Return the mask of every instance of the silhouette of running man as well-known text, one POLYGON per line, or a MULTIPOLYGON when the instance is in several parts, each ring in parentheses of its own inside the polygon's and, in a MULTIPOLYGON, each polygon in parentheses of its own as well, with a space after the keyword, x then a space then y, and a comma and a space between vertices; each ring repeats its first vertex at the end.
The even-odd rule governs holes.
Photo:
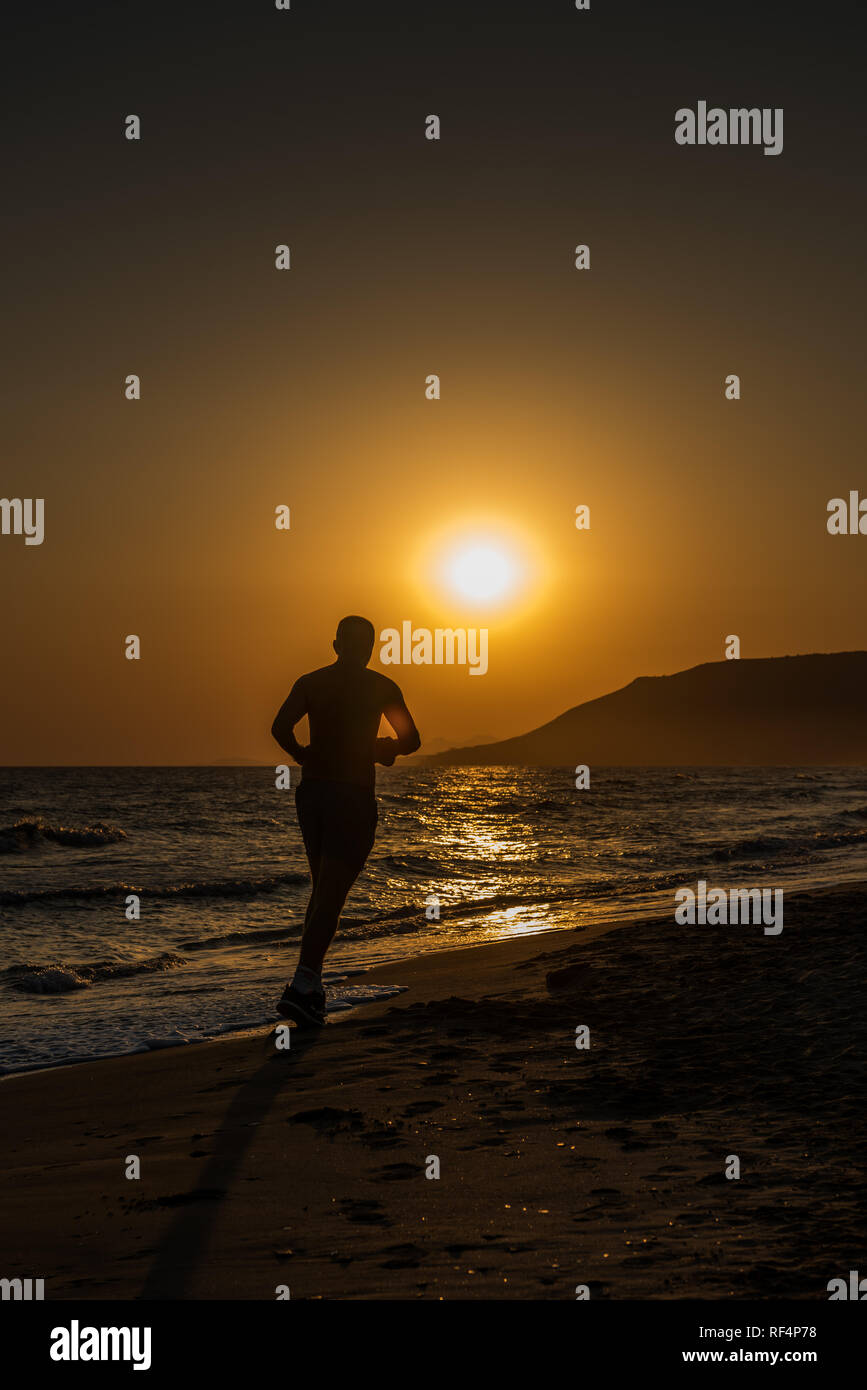
POLYGON ((391 766, 397 756, 415 752, 422 742, 397 684, 382 674, 367 669, 375 638, 374 626, 365 618, 349 615, 340 620, 333 644, 337 662, 298 678, 274 721, 271 733, 281 748, 302 766, 301 780, 296 790, 296 809, 312 877, 312 890, 306 913, 298 966, 277 1007, 279 1013, 306 1028, 325 1023, 325 996, 321 980, 322 963, 335 933, 343 905, 373 846, 378 816, 375 792, 375 763, 391 766), (311 742, 305 748, 295 739, 294 726, 307 715, 311 742), (398 737, 377 737, 382 714, 398 737))

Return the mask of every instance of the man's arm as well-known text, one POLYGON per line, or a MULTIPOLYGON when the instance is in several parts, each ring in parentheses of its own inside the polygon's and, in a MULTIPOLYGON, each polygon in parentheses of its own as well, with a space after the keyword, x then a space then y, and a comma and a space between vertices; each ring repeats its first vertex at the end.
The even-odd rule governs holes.
POLYGON ((396 739, 378 737, 376 761, 388 766, 392 765, 396 756, 412 754, 420 747, 421 739, 399 688, 394 684, 393 692, 383 710, 383 714, 397 736, 396 739))
POLYGON ((273 723, 271 731, 272 735, 282 749, 298 763, 302 765, 307 748, 299 744, 294 734, 294 727, 307 712, 307 703, 302 678, 293 685, 289 695, 281 707, 273 723))

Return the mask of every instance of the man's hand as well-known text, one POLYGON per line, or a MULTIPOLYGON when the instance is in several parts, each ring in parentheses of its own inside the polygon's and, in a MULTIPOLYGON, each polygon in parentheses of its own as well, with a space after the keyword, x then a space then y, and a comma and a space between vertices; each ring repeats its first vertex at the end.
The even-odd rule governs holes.
POLYGON ((398 740, 387 737, 377 737, 375 744, 375 762, 380 763, 386 766, 393 766, 398 750, 398 740))

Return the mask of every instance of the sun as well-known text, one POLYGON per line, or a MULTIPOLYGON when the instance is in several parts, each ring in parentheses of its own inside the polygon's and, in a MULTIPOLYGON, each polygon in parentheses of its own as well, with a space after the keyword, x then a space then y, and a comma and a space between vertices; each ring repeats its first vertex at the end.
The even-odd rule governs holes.
POLYGON ((434 603, 444 621, 457 622, 466 617, 484 615, 502 622, 518 620, 538 603, 544 574, 544 565, 536 544, 525 526, 510 517, 484 517, 456 519, 442 523, 421 539, 416 556, 416 572, 419 596, 427 603, 434 603))
POLYGON ((515 580, 515 562, 504 550, 485 544, 480 544, 460 548, 449 557, 446 568, 451 587, 464 597, 475 600, 493 600, 505 597, 513 587, 515 580))

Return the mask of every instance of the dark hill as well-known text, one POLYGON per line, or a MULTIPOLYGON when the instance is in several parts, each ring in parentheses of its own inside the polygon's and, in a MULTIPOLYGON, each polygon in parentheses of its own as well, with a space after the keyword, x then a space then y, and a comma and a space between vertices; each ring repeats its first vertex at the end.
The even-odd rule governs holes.
POLYGON ((448 750, 424 760, 431 765, 752 765, 867 764, 867 651, 757 659, 726 660, 701 665, 670 676, 638 678, 624 688, 572 708, 550 722, 524 735, 486 745, 448 750))

